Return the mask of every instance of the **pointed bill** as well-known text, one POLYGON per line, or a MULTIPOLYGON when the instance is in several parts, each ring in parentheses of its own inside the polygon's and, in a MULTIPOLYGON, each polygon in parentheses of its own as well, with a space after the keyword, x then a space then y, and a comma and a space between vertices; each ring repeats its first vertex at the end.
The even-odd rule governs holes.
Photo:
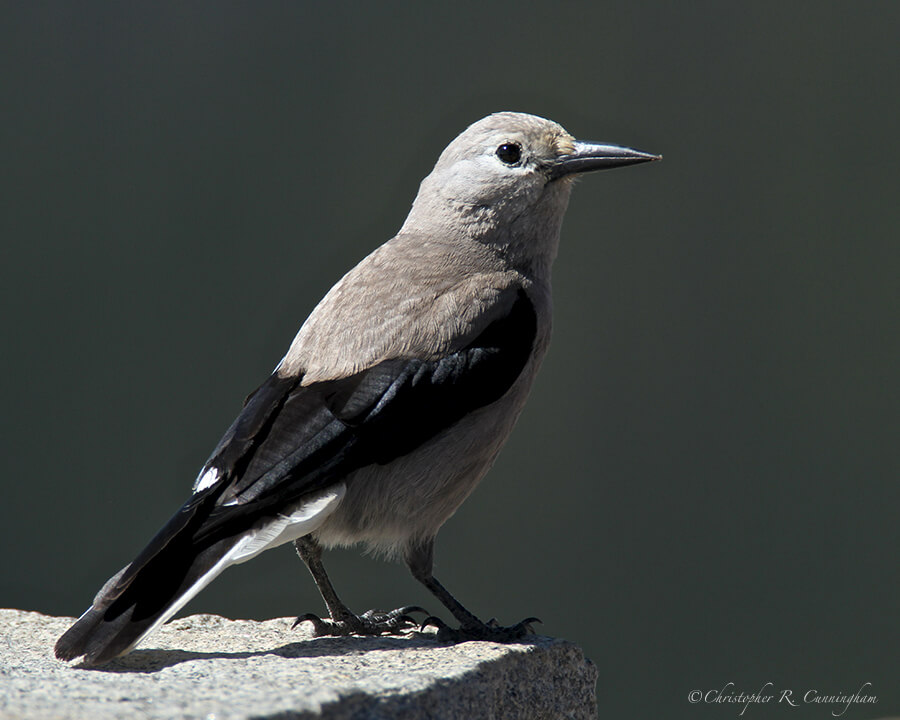
POLYGON ((656 155, 621 146, 583 141, 576 141, 572 153, 560 156, 549 166, 549 177, 553 180, 569 175, 614 168, 646 162, 660 160, 661 156, 656 155))

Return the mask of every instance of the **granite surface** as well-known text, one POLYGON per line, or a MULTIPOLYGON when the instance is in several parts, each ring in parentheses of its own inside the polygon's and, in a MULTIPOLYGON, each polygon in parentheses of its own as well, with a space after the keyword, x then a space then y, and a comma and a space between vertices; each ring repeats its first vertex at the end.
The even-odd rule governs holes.
POLYGON ((578 647, 566 641, 531 635, 524 642, 505 645, 478 641, 444 646, 426 633, 392 637, 313 638, 308 622, 292 630, 293 617, 262 621, 232 620, 212 615, 194 615, 169 622, 128 655, 99 668, 85 668, 55 660, 52 644, 74 619, 18 610, 0 610, 0 719, 196 718, 200 720, 233 720, 251 718, 411 719, 416 718, 595 718, 597 670, 578 647))

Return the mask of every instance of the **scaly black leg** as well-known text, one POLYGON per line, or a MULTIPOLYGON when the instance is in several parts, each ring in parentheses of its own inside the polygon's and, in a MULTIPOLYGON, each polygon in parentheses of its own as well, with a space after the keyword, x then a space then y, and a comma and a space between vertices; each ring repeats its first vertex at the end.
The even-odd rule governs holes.
POLYGON ((370 610, 358 616, 351 612, 338 597, 321 561, 322 547, 310 536, 305 536, 293 541, 297 552, 308 568, 326 605, 330 619, 323 619, 311 613, 298 617, 294 623, 294 627, 305 621, 313 622, 315 636, 332 635, 342 636, 353 635, 380 635, 386 633, 398 634, 418 625, 408 614, 415 612, 427 612, 418 606, 402 607, 389 612, 370 610))
POLYGON ((406 562, 413 576, 424 585, 438 598, 460 623, 460 627, 456 629, 451 628, 438 618, 431 616, 423 622, 422 627, 433 625, 438 628, 438 639, 453 642, 461 642, 469 640, 484 640, 498 642, 512 642, 534 631, 530 624, 541 621, 533 617, 528 618, 515 625, 507 627, 499 626, 494 620, 484 623, 457 601, 432 574, 434 539, 408 547, 406 555, 406 562))

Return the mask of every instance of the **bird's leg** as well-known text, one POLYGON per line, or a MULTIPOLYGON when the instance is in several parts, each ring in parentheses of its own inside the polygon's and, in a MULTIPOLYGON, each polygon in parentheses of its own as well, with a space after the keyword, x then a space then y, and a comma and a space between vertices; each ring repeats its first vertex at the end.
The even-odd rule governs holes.
POLYGON ((296 551, 309 570, 317 586, 332 620, 338 622, 353 617, 353 613, 347 608, 339 598, 329 578, 321 560, 322 548, 311 536, 305 536, 293 541, 296 551))
POLYGON ((406 554, 406 562, 413 576, 434 594, 461 624, 458 629, 451 628, 438 618, 431 616, 423 622, 422 627, 433 625, 438 626, 438 639, 453 642, 460 642, 470 640, 485 640, 497 642, 509 642, 519 639, 529 633, 533 633, 532 623, 541 621, 532 616, 510 627, 499 626, 494 619, 485 624, 462 605, 433 575, 433 539, 408 547, 406 554))
POLYGON ((309 570, 326 605, 330 619, 323 619, 311 613, 298 617, 294 623, 294 627, 305 620, 313 623, 316 636, 329 635, 380 635, 386 633, 400 633, 418 624, 408 614, 415 612, 426 612, 421 608, 414 606, 399 608, 389 612, 370 610, 357 617, 338 597, 321 560, 322 548, 310 535, 294 540, 295 549, 309 570))

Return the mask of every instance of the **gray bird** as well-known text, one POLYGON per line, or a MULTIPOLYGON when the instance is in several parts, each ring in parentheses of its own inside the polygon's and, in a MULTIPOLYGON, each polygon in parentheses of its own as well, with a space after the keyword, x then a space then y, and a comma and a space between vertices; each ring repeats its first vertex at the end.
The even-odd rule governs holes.
POLYGON ((427 176, 399 233, 350 270, 327 294, 304 323, 274 373, 253 393, 198 475, 192 495, 135 559, 103 585, 90 607, 56 643, 56 657, 98 665, 128 651, 180 609, 226 567, 249 560, 265 550, 293 541, 322 594, 330 617, 304 616, 320 635, 379 634, 410 629, 414 607, 355 615, 339 599, 320 560, 323 548, 361 544, 390 556, 403 558, 411 571, 444 605, 460 624, 457 630, 432 617, 440 638, 508 641, 527 633, 533 617, 509 628, 483 622, 463 607, 431 574, 435 535, 491 467, 522 409, 551 337, 551 268, 574 178, 581 173, 656 160, 657 156, 618 146, 577 141, 557 123, 531 115, 503 111, 476 122, 450 143, 427 176))

